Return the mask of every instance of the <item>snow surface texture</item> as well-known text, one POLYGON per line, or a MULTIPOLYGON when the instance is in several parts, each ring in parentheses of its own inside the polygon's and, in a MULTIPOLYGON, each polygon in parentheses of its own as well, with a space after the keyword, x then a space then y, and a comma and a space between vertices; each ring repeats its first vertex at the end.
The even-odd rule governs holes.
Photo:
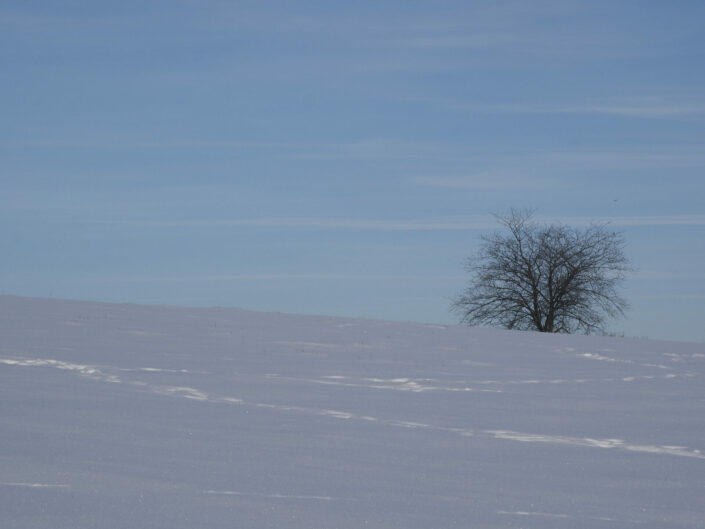
POLYGON ((302 528, 696 528, 705 527, 705 344, 695 344, 528 333, 379 321, 257 313, 228 309, 188 309, 2 297, 0 308, 0 528, 20 528, 302 528))

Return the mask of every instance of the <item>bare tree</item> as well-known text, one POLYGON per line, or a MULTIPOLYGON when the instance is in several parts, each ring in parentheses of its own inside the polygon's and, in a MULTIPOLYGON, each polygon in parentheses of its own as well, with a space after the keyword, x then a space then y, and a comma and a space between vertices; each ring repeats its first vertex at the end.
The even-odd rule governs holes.
POLYGON ((512 210, 509 215, 497 217, 501 224, 509 230, 508 236, 497 233, 482 238, 483 242, 477 255, 467 261, 466 270, 472 274, 471 285, 451 304, 451 310, 459 314, 463 323, 496 325, 511 329, 566 333, 604 331, 606 321, 623 315, 627 307, 626 301, 618 295, 617 288, 631 269, 623 251, 625 243, 621 235, 601 225, 592 225, 582 230, 560 224, 543 225, 532 220, 532 212, 512 210))

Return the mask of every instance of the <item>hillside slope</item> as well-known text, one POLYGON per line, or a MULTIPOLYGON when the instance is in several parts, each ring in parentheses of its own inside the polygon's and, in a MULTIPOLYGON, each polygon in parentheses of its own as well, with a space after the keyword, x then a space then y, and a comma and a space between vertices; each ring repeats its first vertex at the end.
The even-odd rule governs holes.
POLYGON ((554 335, 367 320, 255 313, 231 309, 194 309, 0 297, 0 526, 7 529, 208 528, 609 528, 702 528, 705 517, 705 345, 596 337, 554 335))

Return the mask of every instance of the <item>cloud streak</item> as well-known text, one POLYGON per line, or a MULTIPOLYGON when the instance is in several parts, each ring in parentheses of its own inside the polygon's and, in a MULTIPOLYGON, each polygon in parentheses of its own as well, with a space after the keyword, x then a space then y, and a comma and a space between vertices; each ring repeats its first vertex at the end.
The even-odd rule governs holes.
POLYGON ((673 118, 705 119, 705 101, 697 97, 675 93, 653 96, 635 96, 627 99, 619 98, 591 101, 559 102, 468 102, 457 100, 429 97, 410 97, 405 99, 410 102, 433 104, 450 110, 474 113, 524 115, 547 115, 554 114, 577 115, 607 115, 638 118, 662 119, 673 118))
POLYGON ((176 276, 144 276, 122 277, 114 279, 120 282, 224 282, 247 281, 292 280, 366 280, 405 281, 461 279, 465 276, 411 275, 351 274, 311 273, 257 273, 255 274, 232 274, 210 275, 176 276))
POLYGON ((118 223, 149 227, 164 228, 216 228, 220 227, 247 228, 270 228, 348 230, 414 231, 444 231, 485 229, 495 224, 493 217, 489 216, 479 216, 463 219, 399 220, 357 219, 305 218, 270 218, 248 219, 194 220, 155 220, 133 221, 118 221, 118 223))
POLYGON ((592 223, 606 223, 612 226, 630 227, 647 226, 698 226, 705 225, 705 215, 696 214, 692 215, 673 215, 651 216, 610 216, 594 218, 582 217, 565 217, 562 222, 572 225, 588 225, 592 223))
MULTIPOLYGON (((348 219, 283 217, 248 219, 227 219, 159 220, 140 220, 110 221, 104 222, 110 224, 121 224, 145 227, 164 228, 268 228, 291 229, 358 230, 397 231, 453 231, 484 230, 498 227, 496 218, 491 215, 476 215, 476 216, 429 219, 384 220, 380 219, 348 219)), ((572 217, 563 217, 555 219, 537 217, 538 221, 547 222, 556 221, 575 226, 581 226, 600 223, 623 227, 650 226, 698 226, 705 225, 705 214, 687 215, 572 217)))
MULTIPOLYGON (((705 168, 705 156, 699 147, 623 149, 615 150, 609 148, 570 150, 529 149, 516 144, 470 143, 463 141, 418 141, 395 137, 370 137, 338 142, 314 141, 253 141, 222 138, 165 138, 157 140, 124 137, 120 138, 95 137, 91 138, 44 138, 0 142, 0 146, 9 148, 103 150, 114 152, 127 151, 209 151, 275 158, 282 160, 325 161, 415 161, 432 162, 435 167, 451 164, 474 167, 479 169, 469 174, 428 174, 409 177, 415 185, 464 189, 536 189, 566 187, 565 179, 547 177, 537 178, 524 174, 524 169, 529 165, 550 174, 574 169, 577 164, 593 171, 624 169, 687 168, 705 168)), ((131 171, 126 177, 134 178, 131 171)))
POLYGON ((666 103, 642 104, 614 103, 607 103, 603 104, 551 105, 520 105, 512 104, 480 105, 457 105, 456 108, 474 112, 479 112, 513 114, 565 114, 608 115, 641 118, 705 118, 705 104, 695 103, 670 104, 666 103))
POLYGON ((468 175, 456 177, 436 176, 420 176, 412 179, 415 184, 424 186, 457 189, 491 190, 564 188, 568 186, 565 181, 539 178, 532 178, 513 171, 491 170, 468 175))

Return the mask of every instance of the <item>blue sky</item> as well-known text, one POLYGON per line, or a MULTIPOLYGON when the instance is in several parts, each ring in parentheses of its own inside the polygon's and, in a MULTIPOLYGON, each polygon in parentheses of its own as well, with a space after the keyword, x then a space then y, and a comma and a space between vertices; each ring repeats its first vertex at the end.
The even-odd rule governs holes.
POLYGON ((477 248, 480 235, 496 227, 492 214, 530 206, 542 219, 580 225, 590 221, 609 222, 624 233, 635 272, 623 289, 632 309, 612 330, 626 335, 705 342, 705 4, 701 2, 418 2, 65 1, 6 1, 0 5, 0 245, 0 293, 160 304, 236 306, 249 309, 453 323, 447 304, 467 284, 462 261, 477 248))

